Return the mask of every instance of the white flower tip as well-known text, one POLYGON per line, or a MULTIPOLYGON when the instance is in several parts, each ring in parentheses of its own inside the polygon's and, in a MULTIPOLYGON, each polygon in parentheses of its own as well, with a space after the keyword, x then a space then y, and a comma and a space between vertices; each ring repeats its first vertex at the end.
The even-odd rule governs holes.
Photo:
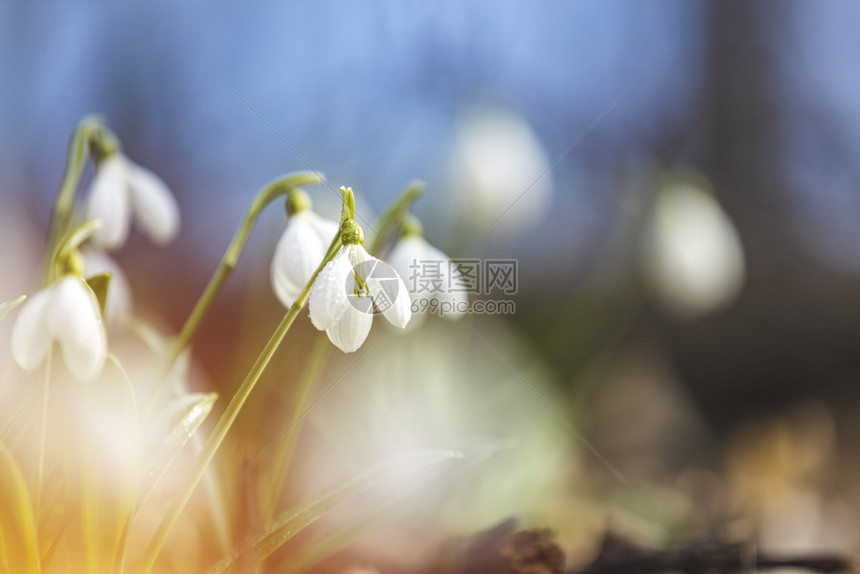
POLYGON ((66 363, 73 376, 82 381, 91 381, 100 373, 104 365, 107 349, 105 332, 95 296, 82 279, 68 275, 33 296, 22 309, 13 329, 12 338, 13 357, 18 365, 25 370, 35 369, 44 359, 54 340, 59 343, 66 363))
POLYGON ((135 219, 142 232, 154 243, 160 246, 166 245, 172 242, 178 234, 180 225, 179 208, 175 198, 165 183, 155 174, 151 171, 128 161, 128 181, 132 189, 131 197, 134 208, 135 219))
POLYGON ((88 191, 85 207, 85 216, 87 220, 101 220, 101 225, 92 233, 91 242, 103 250, 115 249, 122 246, 127 238, 129 222, 129 211, 126 160, 118 154, 105 160, 98 168, 88 191))
POLYGON ((341 350, 346 353, 350 353, 356 351, 363 343, 366 339, 372 325, 372 314, 357 309, 351 305, 349 305, 340 320, 326 331, 329 338, 332 343, 341 350))
POLYGON ((51 340, 44 323, 45 314, 50 302, 49 291, 43 290, 24 302, 14 325, 11 337, 11 347, 13 358, 20 368, 27 370, 33 370, 42 362, 50 347, 51 340))
POLYGON ((325 331, 335 325, 343 316, 350 304, 347 297, 345 287, 348 274, 352 271, 346 251, 347 247, 343 247, 334 258, 323 269, 319 274, 312 288, 309 300, 309 313, 312 323, 318 330, 325 331))
POLYGON ((285 307, 289 307, 297 298, 323 259, 330 237, 322 238, 317 225, 318 217, 313 212, 304 211, 293 215, 290 219, 285 230, 277 244, 270 268, 271 285, 277 297, 285 307))

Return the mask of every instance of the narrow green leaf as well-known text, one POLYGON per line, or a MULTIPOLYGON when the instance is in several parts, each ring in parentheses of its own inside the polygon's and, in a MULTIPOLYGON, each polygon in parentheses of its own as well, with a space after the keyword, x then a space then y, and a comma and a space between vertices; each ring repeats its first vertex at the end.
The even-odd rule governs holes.
POLYGON ((0 303, 0 319, 4 318, 9 312, 19 305, 26 299, 26 295, 22 295, 18 297, 18 298, 0 303))
POLYGON ((113 368, 105 370, 95 382, 85 385, 68 381, 57 388, 56 415, 52 423, 58 425, 63 455, 64 508, 66 515, 65 529, 72 560, 72 571, 101 572, 116 572, 122 558, 125 540, 138 489, 139 463, 137 408, 128 379, 118 364, 111 360, 113 368))
POLYGON ((4 572, 40 572, 40 566, 34 516, 29 494, 24 478, 10 451, 0 442, 0 509, 0 569, 4 572))
POLYGON ((270 526, 250 543, 246 544, 225 557, 210 569, 210 574, 216 574, 235 571, 238 559, 252 553, 257 560, 265 559, 298 533, 338 505, 388 480, 421 468, 449 460, 462 458, 461 453, 445 450, 418 450, 388 459, 349 479, 330 487, 293 510, 288 511, 276 518, 270 526))
POLYGON ((142 506, 164 473, 183 447, 191 438, 210 413, 218 397, 218 393, 192 393, 179 398, 167 407, 171 420, 167 426, 171 429, 167 434, 146 458, 143 467, 143 477, 140 487, 138 509, 142 506))

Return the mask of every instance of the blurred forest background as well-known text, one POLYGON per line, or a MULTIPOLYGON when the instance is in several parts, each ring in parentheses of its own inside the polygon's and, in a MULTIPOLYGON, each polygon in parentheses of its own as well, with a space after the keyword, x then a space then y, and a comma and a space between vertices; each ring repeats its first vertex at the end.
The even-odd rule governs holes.
MULTIPOLYGON (((34 249, 3 241, 1 301, 27 291, 35 276, 22 261, 38 255, 53 196, 61 178, 68 134, 86 112, 103 113, 130 157, 160 174, 178 196, 184 219, 179 241, 169 250, 154 249, 136 235, 118 258, 132 280, 137 309, 176 330, 220 258, 253 194, 276 175, 308 167, 280 138, 336 186, 351 185, 362 197, 368 218, 416 176, 429 184, 418 208, 430 240, 459 256, 516 258, 520 265, 516 315, 475 320, 488 332, 510 333, 525 358, 513 364, 542 372, 554 402, 629 481, 665 489, 690 501, 702 530, 724 525, 779 546, 857 549, 860 498, 860 205, 860 5, 848 2, 628 1, 507 3, 490 2, 242 3, 87 1, 0 1, 0 198, 6 238, 26 224, 34 249), (662 174, 691 170, 706 178, 740 237, 747 269, 742 290, 732 305, 692 321, 680 321, 662 311, 644 291, 636 262, 638 219, 662 174), (515 233, 503 233, 518 206, 496 224, 501 232, 457 240, 450 223, 449 168, 460 120, 471 110, 490 106, 511 110, 529 125, 553 165, 540 221, 515 233), (735 528, 726 513, 752 520, 735 528)), ((281 313, 268 288, 267 265, 285 217, 274 208, 260 222, 244 260, 195 344, 200 371, 229 394, 281 313)), ((310 191, 321 210, 336 208, 335 196, 323 187, 310 191)), ((278 430, 274 420, 248 451, 257 453, 278 430)), ((578 457, 610 483, 614 478, 585 452, 578 457)), ((302 336, 290 334, 299 349, 287 351, 283 367, 302 354, 302 336)), ((567 431, 547 410, 545 423, 567 431)))

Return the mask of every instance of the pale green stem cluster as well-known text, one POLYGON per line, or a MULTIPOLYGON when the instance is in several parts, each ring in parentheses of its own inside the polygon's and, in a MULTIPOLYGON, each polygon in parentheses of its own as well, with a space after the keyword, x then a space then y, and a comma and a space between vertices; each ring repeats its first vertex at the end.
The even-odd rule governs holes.
MULTIPOLYGON (((341 244, 341 237, 339 233, 333 240, 324 258, 296 300, 287 311, 222 415, 197 458, 185 483, 158 527, 144 557, 141 572, 149 572, 169 533, 253 389, 309 296, 313 284, 323 267, 334 258, 341 244)), ((113 153, 119 148, 118 141, 97 116, 87 116, 77 127, 70 142, 65 173, 53 209, 49 233, 44 280, 46 284, 56 277, 58 260, 70 254, 92 233, 92 224, 74 230, 74 203, 81 179, 92 153, 103 156, 113 153)), ((312 172, 298 172, 277 180, 259 192, 246 214, 218 267, 194 307, 172 347, 166 363, 165 375, 192 338, 213 301, 236 266, 257 218, 266 206, 277 198, 305 185, 321 183, 320 175, 312 172)), ((383 236, 422 192, 423 185, 413 184, 383 214, 377 223, 377 233, 367 246, 371 251, 375 250, 383 236)), ((316 346, 313 358, 298 389, 293 414, 299 416, 307 403, 325 356, 324 339, 320 338, 316 346)), ((272 487, 273 501, 288 468, 296 440, 287 440, 278 456, 272 487)), ((354 217, 354 197, 351 189, 343 188, 343 214, 341 223, 354 217)), ((41 432, 43 444, 46 435, 48 390, 50 371, 45 376, 41 432)), ((44 455, 44 443, 37 454, 37 500, 39 495, 44 455)))
MULTIPOLYGON (((325 256, 306 285, 302 290, 295 302, 291 305, 225 410, 195 461, 188 477, 159 525, 147 550, 141 566, 141 572, 148 573, 154 565, 157 556, 169 533, 191 496, 240 411, 296 317, 306 303, 315 280, 326 264, 334 258, 341 244, 339 233, 333 239, 325 256)), ((241 252, 241 246, 245 243, 243 238, 236 244, 235 257, 241 252)), ((352 191, 348 193, 344 192, 344 203, 352 191)), ((227 253, 231 255, 232 247, 227 253)))
POLYGON ((65 170, 62 182, 54 203, 48 237, 46 264, 44 279, 46 285, 53 277, 52 262, 55 261, 60 241, 71 229, 73 221, 75 197, 80 186, 80 182, 94 149, 102 153, 115 152, 119 146, 117 138, 104 125, 101 117, 91 114, 80 121, 70 140, 65 170))
MULTIPOLYGON (((260 214, 271 202, 295 189, 307 185, 322 183, 320 176, 314 172, 297 172, 274 181, 259 192, 250 206, 216 270, 194 307, 182 328, 173 346, 166 362, 165 376, 178 357, 190 342, 207 311, 236 266, 255 223, 260 214)), ((161 385, 166 377, 163 375, 161 385)))
MULTIPOLYGON (((46 252, 43 284, 47 285, 56 278, 58 264, 75 266, 78 262, 74 257, 81 242, 92 233, 94 225, 85 225, 75 231, 73 227, 75 198, 84 172, 94 149, 101 151, 109 148, 115 151, 119 146, 115 136, 104 126, 101 117, 91 115, 82 119, 71 136, 63 178, 52 209, 46 252)), ((51 352, 49 351, 45 366, 45 374, 41 388, 41 399, 36 459, 36 470, 34 499, 37 510, 41 502, 41 493, 44 476, 45 455, 47 446, 48 418, 51 371, 51 352)))
MULTIPOLYGON (((312 287, 319 273, 336 255, 341 244, 341 237, 339 233, 333 240, 325 256, 296 300, 290 307, 230 402, 197 458, 185 483, 160 523, 146 552, 141 567, 144 574, 150 571, 169 533, 191 496, 240 411, 296 317, 308 299, 312 287)), ((188 342, 216 294, 236 264, 255 220, 264 207, 279 195, 286 192, 282 181, 280 186, 278 181, 263 190, 249 210, 220 265, 189 318, 171 356, 171 363, 188 342)), ((378 238, 387 232, 399 219, 423 191, 423 184, 414 183, 383 213, 378 222, 378 238)), ((319 345, 296 397, 294 409, 299 415, 310 394, 325 356, 325 348, 319 345)), ((279 487, 290 461, 294 447, 294 441, 284 441, 272 485, 275 500, 277 496, 275 488, 279 487)), ((342 188, 343 204, 341 223, 354 217, 354 196, 351 189, 342 188)), ((294 188, 311 182, 293 183, 294 188)), ((373 240, 373 250, 379 245, 373 240)))
POLYGON ((287 419, 292 426, 284 437, 276 450, 270 479, 268 496, 261 506, 261 523, 266 527, 276 511, 283 484, 287 474, 298 439, 303 420, 302 415, 309 405, 315 386, 323 367, 329 346, 325 333, 318 333, 315 338, 308 362, 305 367, 298 384, 291 409, 287 419))
MULTIPOLYGON (((287 474, 303 421, 302 415, 309 403, 329 348, 325 335, 321 333, 317 335, 309 360, 301 376, 288 420, 294 425, 282 440, 275 452, 272 472, 269 485, 269 496, 261 507, 262 523, 265 527, 275 511, 282 487, 287 474)), ((373 253, 377 250, 383 237, 406 216, 409 208, 424 191, 424 183, 417 181, 410 183, 397 200, 392 203, 375 222, 374 227, 377 231, 367 243, 369 252, 373 253)), ((354 204, 351 212, 344 211, 343 217, 354 217, 354 204)))

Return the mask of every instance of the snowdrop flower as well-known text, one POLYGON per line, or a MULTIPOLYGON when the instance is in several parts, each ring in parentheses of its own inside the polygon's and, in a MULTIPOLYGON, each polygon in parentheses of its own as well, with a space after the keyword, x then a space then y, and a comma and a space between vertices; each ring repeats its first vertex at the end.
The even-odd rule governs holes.
POLYGON ((400 277, 391 267, 368 253, 363 246, 364 240, 363 229, 353 220, 345 220, 342 229, 343 246, 319 274, 312 288, 309 301, 309 312, 312 323, 319 330, 325 330, 332 343, 346 353, 355 351, 362 345, 371 328, 374 310, 380 311, 390 323, 400 328, 405 328, 411 317, 410 301, 406 287, 400 277))
POLYGON ((33 370, 42 363, 54 341, 59 344, 65 362, 73 376, 84 382, 93 380, 102 370, 106 355, 106 335, 97 300, 92 291, 81 277, 68 273, 24 302, 13 329, 11 343, 13 358, 20 367, 26 370, 33 370))
POLYGON ((280 301, 286 307, 291 306, 307 283, 323 259, 332 240, 338 232, 338 223, 322 217, 312 211, 310 199, 303 190, 292 190, 287 199, 288 224, 276 247, 270 270, 272 288, 280 301))
POLYGON ((521 117, 510 111, 499 108, 485 108, 471 113, 458 126, 452 154, 450 196, 449 205, 457 211, 453 216, 465 219, 477 232, 485 233, 491 225, 493 230, 503 230, 506 238, 528 230, 538 224, 548 208, 552 187, 552 177, 548 170, 550 162, 541 144, 530 127, 521 117))
POLYGON ((164 245, 175 239, 179 226, 179 211, 175 198, 162 180, 151 171, 136 164, 120 152, 115 152, 102 160, 97 166, 95 175, 87 195, 85 210, 87 220, 101 220, 102 226, 93 234, 92 241, 95 246, 103 250, 113 250, 122 246, 127 239, 132 212, 137 225, 148 238, 158 245, 164 245))
POLYGON ((461 318, 466 311, 467 299, 464 282, 459 272, 444 253, 427 242, 422 233, 417 219, 411 218, 407 225, 404 234, 391 252, 388 258, 389 263, 406 282, 412 303, 413 319, 410 323, 410 327, 416 326, 422 322, 428 311, 452 320, 461 318))
POLYGON ((687 183, 676 183, 659 191, 650 227, 644 259, 646 281, 657 301, 665 310, 678 319, 689 320, 703 316, 732 302, 741 290, 745 268, 743 250, 735 227, 710 193, 699 186, 687 183))

